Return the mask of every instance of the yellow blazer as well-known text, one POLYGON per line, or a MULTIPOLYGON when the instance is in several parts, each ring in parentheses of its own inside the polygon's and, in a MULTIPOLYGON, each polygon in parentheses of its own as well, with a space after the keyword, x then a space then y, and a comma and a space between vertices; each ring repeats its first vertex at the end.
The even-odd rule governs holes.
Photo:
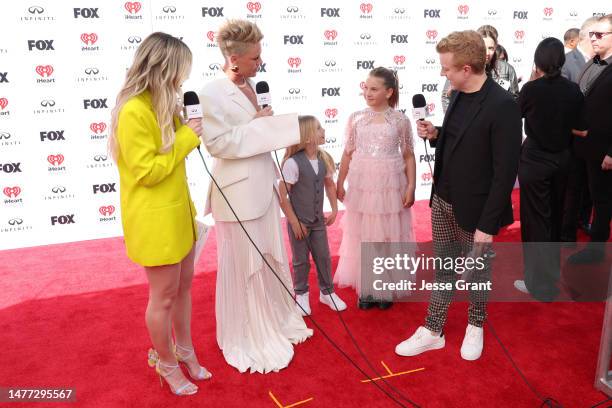
POLYGON ((188 187, 184 160, 188 153, 200 144, 198 136, 188 127, 175 118, 176 134, 175 143, 168 153, 160 154, 161 133, 152 104, 150 93, 147 91, 128 100, 119 113, 117 128, 117 134, 120 151, 117 164, 120 177, 120 193, 122 221, 127 254, 131 260, 144 266, 155 266, 179 263, 188 253, 196 240, 197 231, 194 219, 196 212, 188 187))

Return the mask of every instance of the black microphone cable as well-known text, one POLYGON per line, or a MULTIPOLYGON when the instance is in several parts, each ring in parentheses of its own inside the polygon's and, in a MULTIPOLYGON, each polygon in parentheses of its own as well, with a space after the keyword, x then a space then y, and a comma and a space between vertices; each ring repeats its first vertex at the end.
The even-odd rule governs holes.
MULTIPOLYGON (((506 356, 509 360, 523 381, 534 395, 542 402, 540 408, 544 407, 553 408, 564 408, 558 401, 551 397, 543 397, 537 390, 528 380, 522 371, 518 366, 505 346, 501 339, 497 334, 491 322, 490 318, 486 318, 485 322, 506 356)), ((435 183, 433 179, 433 170, 431 165, 431 161, 427 161, 432 177, 432 190, 435 195, 436 193, 435 183)), ((427 142, 424 137, 423 139, 426 155, 429 156, 427 146, 427 142)))
POLYGON ((603 404, 607 402, 612 401, 612 397, 610 397, 608 398, 598 403, 597 403, 590 408, 594 408, 598 407, 603 404))
MULTIPOLYGON (((284 283, 270 264, 256 244, 244 226, 227 198, 210 171, 201 152, 200 145, 197 149, 204 165, 206 171, 227 204, 239 224, 249 240, 270 270, 273 273, 284 289, 294 301, 297 306, 306 314, 306 312, 293 297, 291 291, 284 283)), ((350 358, 346 352, 339 347, 315 320, 311 315, 307 316, 311 322, 323 335, 328 342, 344 357, 363 375, 376 387, 399 406, 406 408, 404 404, 383 388, 375 381, 356 363, 350 358)), ((404 397, 408 401, 416 408, 420 406, 404 397)))
MULTIPOLYGON (((396 387, 392 385, 376 370, 371 362, 367 357, 360 346, 343 318, 341 313, 332 297, 330 295, 335 310, 342 325, 354 346, 362 358, 375 375, 386 385, 401 398, 416 407, 418 406, 411 400, 402 394, 396 387)), ((286 190, 288 193, 287 183, 283 174, 281 165, 278 158, 277 151, 274 151, 276 162, 283 182, 286 190)), ((306 243, 311 253, 313 253, 309 237, 304 231, 300 221, 300 229, 304 237, 306 243)), ((297 213, 290 197, 288 195, 289 202, 295 214, 297 215, 297 213)), ((312 258, 315 263, 315 265, 319 270, 319 266, 314 256, 312 258)), ((374 382, 370 378, 367 378, 374 382)))

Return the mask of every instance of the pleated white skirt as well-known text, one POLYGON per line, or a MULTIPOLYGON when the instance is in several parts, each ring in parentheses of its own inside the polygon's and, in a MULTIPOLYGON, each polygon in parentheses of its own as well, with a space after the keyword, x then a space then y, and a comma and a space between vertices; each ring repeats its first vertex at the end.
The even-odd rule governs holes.
POLYGON ((289 295, 248 239, 238 222, 216 222, 216 228, 218 259, 218 266, 216 286, 216 306, 217 340, 227 362, 242 372, 247 371, 265 373, 287 367, 294 354, 293 345, 302 342, 312 335, 312 330, 307 327, 292 298, 293 287, 281 230, 280 210, 277 198, 275 194, 266 213, 260 218, 243 222, 243 224, 269 263, 291 293, 289 295))

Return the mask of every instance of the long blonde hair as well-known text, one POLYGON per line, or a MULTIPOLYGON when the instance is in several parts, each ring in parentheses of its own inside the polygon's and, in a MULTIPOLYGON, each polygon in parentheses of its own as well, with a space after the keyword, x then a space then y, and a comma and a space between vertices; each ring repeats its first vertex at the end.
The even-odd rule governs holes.
MULTIPOLYGON (((298 144, 287 147, 283 159, 283 165, 286 160, 305 149, 306 145, 316 140, 317 129, 319 122, 316 117, 309 115, 305 115, 303 116, 298 116, 299 127, 300 131, 300 143, 298 144)), ((328 153, 321 148, 317 146, 317 157, 323 160, 328 169, 333 172, 335 171, 335 167, 333 159, 328 153)))
POLYGON ((173 116, 178 114, 177 103, 177 95, 182 95, 181 84, 188 76, 192 61, 192 53, 184 42, 168 34, 160 32, 155 32, 148 36, 137 49, 132 66, 128 69, 125 81, 116 99, 116 104, 112 111, 111 124, 111 131, 108 144, 109 151, 116 162, 119 155, 119 145, 117 137, 117 128, 119 114, 125 103, 131 98, 148 90, 151 94, 152 103, 161 132, 162 143, 160 153, 167 153, 174 144, 175 138, 173 123, 173 116))

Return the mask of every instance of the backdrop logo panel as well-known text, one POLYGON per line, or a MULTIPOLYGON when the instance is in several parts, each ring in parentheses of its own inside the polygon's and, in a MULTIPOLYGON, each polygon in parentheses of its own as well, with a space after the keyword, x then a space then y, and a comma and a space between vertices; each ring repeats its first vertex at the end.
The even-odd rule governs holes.
POLYGON ((183 10, 179 8, 176 4, 172 4, 168 3, 157 10, 156 14, 154 16, 155 22, 176 22, 181 20, 185 20, 185 15, 183 14, 183 10))
POLYGON ((20 23, 29 23, 33 24, 48 23, 52 23, 56 21, 56 16, 48 12, 46 8, 38 5, 31 5, 26 7, 24 11, 20 14, 19 19, 20 23))
MULTIPOLYGON (((135 52, 149 33, 162 30, 183 39, 193 52, 193 70, 183 89, 198 91, 208 82, 223 76, 224 61, 217 44, 216 33, 225 20, 238 17, 257 23, 264 35, 261 65, 254 81, 266 80, 270 85, 275 113, 314 114, 326 129, 325 147, 338 165, 342 154, 345 124, 351 113, 364 108, 363 91, 369 70, 380 65, 399 71, 400 90, 399 111, 411 116, 411 97, 416 93, 424 94, 431 119, 438 126, 443 121, 441 94, 445 79, 440 76, 439 58, 435 48, 439 41, 453 30, 475 29, 484 24, 494 24, 523 85, 530 74, 534 50, 541 37, 551 35, 561 39, 568 28, 579 27, 586 18, 610 13, 609 0, 567 4, 545 0, 511 3, 440 0, 422 4, 396 0, 349 0, 341 2, 318 0, 273 1, 255 0, 185 2, 174 0, 100 2, 29 0, 8 2, 2 13, 4 35, 0 36, 0 198, 0 233, 0 250, 17 246, 37 245, 121 235, 118 171, 106 148, 110 131, 110 114, 135 52)), ((415 135, 417 199, 429 198, 435 150, 425 148, 415 135)), ((186 162, 191 193, 201 215, 209 182, 198 157, 191 155, 186 162)), ((207 162, 212 165, 212 157, 203 150, 207 162)))

